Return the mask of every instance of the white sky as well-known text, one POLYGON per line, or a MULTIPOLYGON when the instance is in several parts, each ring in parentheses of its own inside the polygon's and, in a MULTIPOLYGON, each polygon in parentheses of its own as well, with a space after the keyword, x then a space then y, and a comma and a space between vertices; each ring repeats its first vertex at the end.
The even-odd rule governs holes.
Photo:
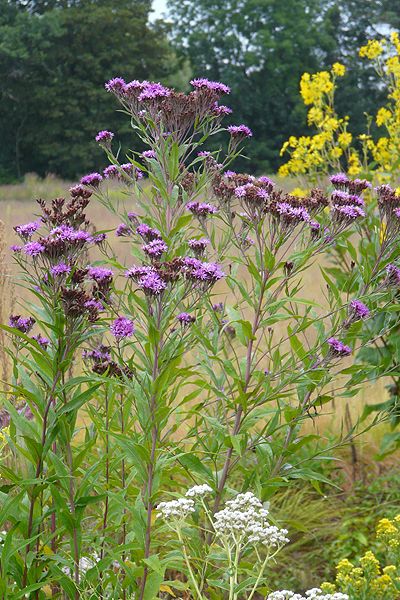
POLYGON ((167 0, 153 0, 153 12, 151 15, 151 19, 156 19, 161 17, 166 10, 166 8, 167 0))

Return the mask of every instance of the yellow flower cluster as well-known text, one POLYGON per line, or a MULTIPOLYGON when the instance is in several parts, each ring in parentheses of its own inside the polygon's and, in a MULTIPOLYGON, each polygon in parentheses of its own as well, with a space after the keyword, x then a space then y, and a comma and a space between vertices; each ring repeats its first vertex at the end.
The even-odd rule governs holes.
POLYGON ((376 531, 378 539, 382 540, 390 549, 395 550, 400 550, 400 513, 392 520, 386 518, 379 520, 376 531))
MULTIPOLYGON (((345 66, 339 63, 334 63, 330 71, 322 71, 314 74, 304 73, 300 82, 300 92, 305 105, 310 106, 307 117, 308 124, 316 128, 316 134, 309 136, 304 136, 297 138, 292 136, 283 144, 280 154, 290 153, 290 159, 278 169, 281 176, 296 175, 309 175, 314 181, 319 173, 326 173, 331 170, 340 168, 340 162, 343 156, 348 162, 350 157, 349 150, 353 139, 351 133, 347 131, 348 117, 339 118, 334 109, 334 95, 336 78, 344 76, 346 71, 345 66)), ((355 162, 353 169, 355 175, 355 162)))
POLYGON ((361 47, 359 53, 360 57, 367 58, 370 60, 373 60, 379 57, 383 53, 384 49, 382 44, 377 40, 369 40, 365 46, 361 47))

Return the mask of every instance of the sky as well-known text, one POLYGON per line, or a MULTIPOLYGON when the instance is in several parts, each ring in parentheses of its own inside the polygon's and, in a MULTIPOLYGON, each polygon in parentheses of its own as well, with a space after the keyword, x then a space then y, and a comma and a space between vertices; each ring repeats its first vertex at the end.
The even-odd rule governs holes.
POLYGON ((152 14, 152 18, 155 19, 160 18, 162 15, 166 10, 166 8, 167 0, 153 0, 153 7, 154 11, 152 14))

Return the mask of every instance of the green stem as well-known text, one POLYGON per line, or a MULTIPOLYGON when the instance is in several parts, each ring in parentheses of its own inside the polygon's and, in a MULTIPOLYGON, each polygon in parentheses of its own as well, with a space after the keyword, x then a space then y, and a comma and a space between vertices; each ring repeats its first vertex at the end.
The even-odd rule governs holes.
POLYGON ((183 556, 188 570, 190 580, 197 595, 200 600, 205 600, 198 586, 197 582, 190 564, 189 558, 186 549, 184 541, 182 537, 180 528, 178 525, 177 530, 177 535, 182 547, 183 556))
POLYGON ((253 587, 251 592, 247 599, 247 600, 251 600, 251 599, 254 595, 265 570, 268 561, 270 557, 267 555, 260 569, 260 571, 255 583, 254 587, 253 587))

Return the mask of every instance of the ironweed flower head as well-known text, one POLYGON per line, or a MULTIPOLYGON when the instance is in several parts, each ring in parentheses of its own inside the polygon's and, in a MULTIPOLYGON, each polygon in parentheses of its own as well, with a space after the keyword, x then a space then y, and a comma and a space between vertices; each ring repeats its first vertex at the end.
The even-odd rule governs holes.
POLYGON ((37 335, 32 337, 33 341, 34 340, 45 350, 47 349, 50 343, 50 340, 40 334, 37 335))
POLYGON ((50 271, 53 276, 61 276, 68 275, 71 271, 71 267, 68 265, 64 263, 60 263, 51 267, 50 271))
POLYGON ((143 290, 146 295, 151 296, 156 296, 161 294, 166 289, 167 285, 165 281, 161 277, 158 273, 154 271, 146 274, 138 280, 138 286, 143 290))
POLYGON ((102 175, 96 172, 92 172, 82 177, 80 181, 80 184, 86 186, 93 187, 97 188, 99 186, 103 179, 102 175))
POLYGON ((340 189, 344 189, 348 186, 349 179, 345 173, 339 173, 332 175, 329 179, 332 184, 336 187, 340 189))
POLYGON ((23 317, 19 315, 11 315, 9 319, 9 326, 14 328, 25 334, 30 332, 34 325, 36 321, 33 317, 23 317))
POLYGON ((205 252, 207 247, 210 243, 210 240, 206 238, 194 239, 194 238, 188 240, 188 244, 191 250, 193 250, 194 254, 199 257, 204 255, 205 252))
POLYGON ((167 252, 168 248, 167 244, 163 240, 159 239, 155 239, 142 246, 142 250, 152 259, 161 257, 163 253, 167 252))
POLYGON ((147 159, 155 159, 156 157, 156 152, 153 150, 145 150, 141 155, 142 158, 147 159))
POLYGON ((218 264, 214 263, 203 262, 195 258, 189 257, 183 258, 184 266, 184 270, 186 278, 201 288, 205 290, 211 285, 212 285, 225 276, 225 275, 221 268, 218 264))
POLYGON ((15 226, 14 229, 16 232, 22 239, 26 240, 32 237, 33 234, 39 229, 41 225, 41 221, 34 221, 36 222, 32 222, 15 226))
POLYGON ((131 228, 126 225, 127 224, 122 223, 118 225, 115 232, 116 236, 121 237, 129 237, 133 233, 131 228))
POLYGON ((45 247, 42 243, 38 242, 28 242, 23 246, 23 250, 24 252, 27 256, 36 257, 38 256, 45 251, 45 247))
POLYGON ((227 130, 230 134, 232 138, 237 139, 243 139, 247 137, 252 137, 253 134, 250 128, 243 124, 237 126, 235 125, 228 126, 227 130))
POLYGON ((370 311, 366 305, 362 302, 359 300, 354 300, 350 302, 350 314, 353 318, 360 319, 364 319, 368 317, 370 313, 370 311))
POLYGON ((197 78, 199 79, 194 79, 189 82, 194 88, 199 89, 207 89, 220 94, 229 94, 231 90, 229 87, 222 83, 214 81, 211 81, 206 78, 197 78))
POLYGON ((330 337, 327 341, 329 348, 329 352, 331 356, 336 357, 342 357, 349 356, 352 352, 351 348, 336 338, 330 337))
POLYGON ((105 87, 106 91, 111 92, 117 95, 122 95, 124 92, 126 88, 126 83, 124 79, 120 77, 116 77, 108 81, 105 85, 105 87))
POLYGON ((76 198, 89 199, 92 195, 92 191, 88 190, 87 188, 80 184, 78 184, 73 186, 69 189, 70 195, 71 193, 72 198, 76 198))
POLYGON ((177 315, 177 319, 181 324, 182 325, 186 326, 191 324, 195 322, 195 317, 186 312, 183 312, 177 315))
POLYGON ((89 267, 88 272, 88 276, 92 279, 97 282, 111 282, 113 277, 113 272, 111 269, 102 267, 89 267))
POLYGON ((110 327, 111 332, 117 339, 121 339, 131 337, 135 332, 135 328, 132 320, 126 317, 120 316, 114 320, 110 327))
POLYGON ((137 234, 147 241, 150 241, 161 238, 161 234, 160 233, 157 229, 153 228, 148 225, 144 223, 142 223, 137 227, 136 232, 137 234))
POLYGON ((138 101, 141 102, 147 100, 153 100, 170 96, 171 90, 159 83, 150 82, 146 82, 143 86, 141 91, 138 97, 138 101))
POLYGON ((191 201, 186 206, 187 209, 199 218, 204 218, 210 215, 214 214, 218 212, 218 208, 213 205, 209 203, 203 202, 191 201))
POLYGON ((386 278, 386 284, 390 286, 396 286, 396 287, 400 286, 400 269, 397 265, 391 263, 391 264, 387 265, 386 270, 387 275, 386 278))
POLYGON ((107 148, 111 148, 111 142, 114 137, 114 133, 111 132, 106 130, 101 130, 103 131, 99 131, 95 138, 96 141, 107 148))

